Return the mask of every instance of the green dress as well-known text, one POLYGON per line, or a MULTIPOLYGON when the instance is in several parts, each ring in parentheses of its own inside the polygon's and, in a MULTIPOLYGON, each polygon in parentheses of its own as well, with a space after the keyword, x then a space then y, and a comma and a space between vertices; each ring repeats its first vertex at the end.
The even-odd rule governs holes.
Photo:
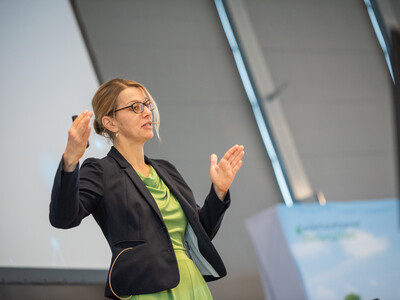
POLYGON ((163 217, 164 222, 168 230, 177 260, 179 269, 180 279, 178 286, 172 289, 151 294, 135 295, 128 299, 134 300, 212 300, 212 296, 208 287, 203 277, 194 263, 186 254, 183 241, 187 225, 187 219, 178 201, 156 172, 154 168, 150 166, 150 172, 148 178, 137 172, 138 174, 149 190, 156 202, 163 217))

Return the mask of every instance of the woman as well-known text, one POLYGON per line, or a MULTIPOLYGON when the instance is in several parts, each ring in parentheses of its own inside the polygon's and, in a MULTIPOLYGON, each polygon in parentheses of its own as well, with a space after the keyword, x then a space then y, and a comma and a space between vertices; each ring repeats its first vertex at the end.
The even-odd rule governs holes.
POLYGON ((92 214, 103 232, 111 248, 112 256, 105 293, 106 297, 125 299, 213 299, 205 282, 218 279, 226 275, 224 264, 211 242, 218 230, 224 214, 230 203, 229 188, 237 172, 242 165, 243 147, 236 145, 229 149, 218 164, 216 154, 211 155, 210 178, 212 182, 211 189, 202 207, 197 206, 190 188, 173 165, 166 161, 146 158, 143 148, 145 142, 153 137, 153 127, 158 134, 159 124, 159 116, 156 104, 145 87, 134 81, 119 79, 114 79, 101 85, 91 101, 95 115, 94 124, 95 132, 112 139, 113 146, 107 156, 101 159, 86 159, 79 170, 78 164, 86 148, 91 129, 89 122, 94 113, 85 111, 75 120, 68 133, 68 141, 54 181, 50 206, 50 223, 57 228, 69 228, 79 225, 83 218, 92 214))

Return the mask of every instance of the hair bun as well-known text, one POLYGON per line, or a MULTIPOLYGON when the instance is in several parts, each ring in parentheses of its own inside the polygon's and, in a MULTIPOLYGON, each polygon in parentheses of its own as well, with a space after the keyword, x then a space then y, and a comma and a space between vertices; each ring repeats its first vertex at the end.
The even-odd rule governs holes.
POLYGON ((98 122, 98 121, 96 118, 93 123, 94 128, 97 134, 101 134, 99 135, 103 134, 104 128, 101 122, 98 122))

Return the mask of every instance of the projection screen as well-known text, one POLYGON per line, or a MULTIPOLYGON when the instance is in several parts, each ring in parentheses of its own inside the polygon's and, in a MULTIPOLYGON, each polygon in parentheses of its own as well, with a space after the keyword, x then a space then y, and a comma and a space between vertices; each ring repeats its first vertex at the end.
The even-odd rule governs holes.
MULTIPOLYGON (((0 227, 0 267, 21 267, 107 269, 112 255, 100 230, 91 216, 85 219, 79 227, 68 230, 62 230, 51 227, 48 216, 51 189, 54 175, 67 142, 67 132, 72 122, 71 116, 91 107, 91 99, 98 86, 97 78, 95 74, 77 23, 69 2, 65 0, 1 0, 0 5, 0 35, 1 39, 0 56, 1 111, 2 115, 0 120, 3 131, 1 152, 0 227)), ((110 146, 102 137, 96 135, 93 129, 90 139, 90 146, 85 155, 101 157, 107 153, 110 146)))

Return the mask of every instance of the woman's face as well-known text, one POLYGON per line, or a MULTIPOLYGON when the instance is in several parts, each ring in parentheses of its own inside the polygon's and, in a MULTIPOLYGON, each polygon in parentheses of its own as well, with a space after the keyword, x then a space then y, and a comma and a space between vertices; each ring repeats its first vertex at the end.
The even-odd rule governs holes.
MULTIPOLYGON (((145 142, 153 137, 152 114, 148 107, 144 106, 143 112, 138 114, 133 111, 132 108, 128 108, 115 112, 115 119, 118 130, 119 138, 141 143, 145 142)), ((146 95, 140 88, 130 87, 122 91, 117 98, 117 109, 123 108, 133 104, 133 103, 138 102, 144 103, 146 100, 146 95)))

